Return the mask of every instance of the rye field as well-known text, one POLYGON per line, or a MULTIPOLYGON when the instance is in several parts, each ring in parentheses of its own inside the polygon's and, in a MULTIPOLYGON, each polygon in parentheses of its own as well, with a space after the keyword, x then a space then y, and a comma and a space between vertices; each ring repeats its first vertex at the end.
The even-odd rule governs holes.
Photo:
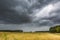
POLYGON ((32 33, 26 32, 26 33, 14 32, 0 32, 0 40, 60 40, 60 33, 47 33, 43 32, 45 33, 39 32, 41 33, 35 33, 37 32, 34 33, 30 32, 32 33))

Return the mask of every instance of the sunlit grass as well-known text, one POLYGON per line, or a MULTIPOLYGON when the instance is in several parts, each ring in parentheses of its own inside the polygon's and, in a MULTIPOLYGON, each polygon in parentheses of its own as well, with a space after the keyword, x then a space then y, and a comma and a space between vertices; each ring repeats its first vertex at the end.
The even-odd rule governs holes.
POLYGON ((60 33, 26 33, 14 32, 0 32, 0 40, 60 40, 60 33))

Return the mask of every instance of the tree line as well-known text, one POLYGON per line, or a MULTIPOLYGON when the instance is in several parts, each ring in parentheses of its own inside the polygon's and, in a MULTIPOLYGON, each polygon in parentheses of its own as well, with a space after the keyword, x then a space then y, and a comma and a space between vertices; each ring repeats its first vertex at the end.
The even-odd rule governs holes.
MULTIPOLYGON (((37 32, 47 32, 56 33, 60 33, 60 25, 56 25, 56 26, 51 27, 50 26, 49 31, 34 31, 37 32)), ((22 30, 0 30, 0 32, 25 32, 22 30)), ((31 32, 32 32, 32 31, 31 30, 31 32)))
POLYGON ((50 27, 49 32, 56 33, 60 33, 60 25, 56 25, 58 26, 50 27))

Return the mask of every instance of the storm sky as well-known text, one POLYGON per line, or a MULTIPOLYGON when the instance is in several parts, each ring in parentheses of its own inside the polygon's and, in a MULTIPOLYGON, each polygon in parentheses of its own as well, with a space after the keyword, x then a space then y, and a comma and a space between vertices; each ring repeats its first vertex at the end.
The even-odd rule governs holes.
POLYGON ((0 0, 0 30, 17 30, 30 31, 47 31, 50 29, 48 28, 55 25, 59 25, 60 23, 60 0, 0 0))

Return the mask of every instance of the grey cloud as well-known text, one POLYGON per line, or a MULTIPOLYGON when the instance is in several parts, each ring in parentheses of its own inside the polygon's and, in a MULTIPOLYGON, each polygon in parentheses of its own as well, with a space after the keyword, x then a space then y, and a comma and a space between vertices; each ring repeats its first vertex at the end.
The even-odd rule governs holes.
POLYGON ((39 7, 46 3, 47 2, 43 3, 41 0, 41 4, 39 0, 30 0, 32 1, 26 0, 27 1, 23 0, 0 0, 0 19, 4 21, 2 22, 6 21, 6 23, 14 23, 12 24, 16 23, 14 24, 18 23, 16 24, 20 23, 29 22, 31 21, 29 14, 31 14, 32 13, 34 9, 41 8, 39 7), (35 2, 32 2, 33 1, 35 2), (24 15, 23 16, 23 14, 24 14, 24 15))
MULTIPOLYGON (((34 23, 37 23, 40 27, 43 26, 52 26, 56 24, 60 24, 60 6, 57 4, 60 4, 59 2, 56 2, 56 3, 53 9, 55 9, 53 11, 49 12, 49 16, 41 18, 42 17, 37 18, 36 20, 34 19, 35 20, 34 23), (42 21, 42 20, 46 20, 47 21, 42 21), (48 22, 48 20, 49 20, 49 21, 48 22)), ((44 15, 46 15, 45 13, 44 15)), ((52 2, 52 4, 53 4, 53 3, 52 2)), ((47 6, 47 5, 46 4, 46 6, 47 6)), ((43 8, 44 8, 44 7, 43 6, 43 8)), ((41 10, 40 9, 40 11, 41 11, 41 10)), ((38 12, 37 11, 37 13, 38 13, 38 12)))
POLYGON ((50 20, 41 20, 39 23, 40 26, 52 26, 53 24, 54 23, 50 20))
MULTIPOLYGON (((19 25, 14 25, 16 26, 10 25, 4 25, 2 26, 0 25, 1 26, 0 28, 2 29, 22 29, 27 31, 27 30, 31 31, 30 30, 36 31, 37 30, 44 30, 45 27, 46 29, 45 30, 49 28, 49 26, 51 26, 55 24, 60 24, 60 11, 59 7, 60 9, 59 5, 55 4, 57 5, 55 6, 59 8, 55 8, 54 11, 50 12, 49 17, 45 17, 41 18, 41 17, 37 19, 37 20, 33 22, 34 17, 33 19, 33 17, 35 13, 34 10, 35 12, 38 8, 38 11, 41 11, 44 7, 49 5, 50 4, 54 4, 58 2, 59 0, 0 0, 0 23, 1 24, 5 23, 3 24, 9 24, 7 23, 12 24, 21 24, 19 25), (59 9, 59 10, 58 11, 58 9, 59 9), (53 15, 53 13, 54 13, 54 14, 53 15), (44 20, 45 20, 45 21, 44 22, 44 20), (25 25, 25 23, 26 23, 26 24, 25 25), (29 27, 28 28, 28 26, 29 26, 29 27), (14 27, 15 27, 16 28, 14 28, 14 27), (35 29, 34 30, 34 28, 35 28, 35 29)), ((60 3, 58 3, 58 4, 59 4, 60 3)), ((45 15, 45 14, 44 13, 44 15, 45 15)))
MULTIPOLYGON (((40 25, 41 26, 52 26, 56 24, 60 24, 60 8, 59 4, 60 4, 59 2, 55 2, 57 3, 52 7, 54 7, 48 14, 50 15, 46 17, 42 17, 41 19, 41 15, 39 18, 36 19, 38 20, 34 21, 36 23, 40 25), (45 20, 47 21, 42 21, 45 20), (49 20, 49 21, 48 22, 48 20, 49 20)), ((43 16, 45 15, 47 14, 43 14, 43 16)), ((46 6, 48 7, 47 4, 46 6)))
POLYGON ((30 3, 33 3, 30 7, 28 10, 31 12, 33 12, 33 10, 40 9, 44 7, 50 3, 51 3, 55 0, 51 1, 53 0, 30 0, 32 1, 36 1, 34 3, 32 2, 30 3))
POLYGON ((26 23, 31 21, 30 16, 27 14, 28 13, 28 11, 24 11, 27 10, 28 6, 27 6, 27 3, 25 1, 21 0, 19 1, 19 0, 0 0, 0 20, 3 20, 3 23, 5 21, 6 23, 12 23, 12 24, 21 24, 21 23, 26 23), (19 5, 21 8, 19 8, 19 5), (16 7, 18 7, 17 9, 16 7), (16 8, 16 9, 15 9, 16 8))

